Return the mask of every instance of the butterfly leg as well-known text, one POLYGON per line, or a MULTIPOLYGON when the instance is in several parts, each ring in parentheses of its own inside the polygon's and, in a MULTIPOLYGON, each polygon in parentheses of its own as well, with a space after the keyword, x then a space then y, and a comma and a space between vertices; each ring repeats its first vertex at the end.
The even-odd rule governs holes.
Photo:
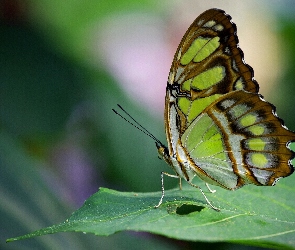
POLYGON ((182 181, 181 183, 182 178, 179 177, 179 187, 181 191, 182 189, 182 181))
MULTIPOLYGON (((168 173, 164 172, 161 172, 161 184, 162 194, 158 204, 155 206, 153 207, 157 208, 161 205, 164 197, 164 175, 174 178, 177 178, 182 179, 177 175, 172 175, 168 173)), ((181 179, 179 183, 180 185, 180 189, 181 187, 181 179)))
POLYGON ((210 207, 216 211, 220 211, 221 210, 211 204, 210 202, 203 191, 200 187, 190 182, 188 182, 190 185, 196 188, 198 188, 204 197, 206 201, 210 206, 210 207))
POLYGON ((207 184, 209 183, 205 183, 206 186, 211 193, 215 193, 217 191, 215 190, 211 189, 209 185, 207 184))

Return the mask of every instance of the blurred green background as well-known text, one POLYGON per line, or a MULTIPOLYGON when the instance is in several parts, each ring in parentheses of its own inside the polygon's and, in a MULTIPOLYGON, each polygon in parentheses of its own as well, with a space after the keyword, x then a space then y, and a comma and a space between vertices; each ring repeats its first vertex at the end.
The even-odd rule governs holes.
MULTIPOLYGON (((165 142, 163 115, 165 88, 171 62, 181 37, 194 19, 205 10, 214 7, 223 9, 230 14, 237 25, 240 45, 245 54, 245 60, 255 69, 255 77, 266 100, 277 106, 277 112, 291 130, 295 130, 293 93, 295 93, 295 34, 295 1, 259 1, 249 0, 237 3, 231 1, 121 0, 0 0, 0 201, 1 249, 191 249, 195 248, 228 249, 243 249, 254 248, 229 244, 213 244, 181 242, 146 233, 124 232, 108 237, 99 237, 77 233, 67 233, 38 237, 34 239, 6 244, 5 239, 23 234, 63 221, 101 186, 123 191, 145 192, 160 191, 160 172, 169 170, 163 161, 158 160, 155 146, 153 141, 115 115, 112 110, 119 103, 156 137, 165 142)), ((167 178, 165 182, 167 190, 178 184, 167 178)))

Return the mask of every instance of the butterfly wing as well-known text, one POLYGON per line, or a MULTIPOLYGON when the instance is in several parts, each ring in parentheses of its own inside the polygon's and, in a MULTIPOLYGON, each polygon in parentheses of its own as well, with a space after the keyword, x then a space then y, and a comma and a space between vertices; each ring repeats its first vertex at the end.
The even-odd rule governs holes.
POLYGON ((295 134, 283 127, 279 118, 274 115, 274 106, 264 101, 260 95, 242 91, 236 91, 224 95, 216 102, 206 108, 202 114, 192 122, 181 137, 181 144, 185 148, 188 158, 192 160, 193 164, 191 166, 194 170, 201 178, 210 183, 216 184, 228 189, 235 189, 249 183, 257 185, 274 185, 279 178, 289 176, 293 171, 290 159, 294 157, 293 153, 288 147, 289 141, 295 139, 295 134))
POLYGON ((239 49, 235 23, 231 23, 231 17, 221 10, 215 9, 210 9, 201 14, 191 25, 181 41, 174 58, 170 72, 166 89, 165 116, 165 125, 169 154, 167 162, 171 165, 177 174, 190 182, 193 177, 197 175, 208 183, 216 184, 228 189, 235 189, 249 183, 260 185, 273 185, 278 178, 290 175, 294 171, 291 162, 293 154, 288 147, 290 141, 295 139, 295 134, 283 127, 280 119, 276 116, 272 105, 264 101, 258 93, 258 84, 253 78, 253 69, 243 61, 243 52, 239 49))

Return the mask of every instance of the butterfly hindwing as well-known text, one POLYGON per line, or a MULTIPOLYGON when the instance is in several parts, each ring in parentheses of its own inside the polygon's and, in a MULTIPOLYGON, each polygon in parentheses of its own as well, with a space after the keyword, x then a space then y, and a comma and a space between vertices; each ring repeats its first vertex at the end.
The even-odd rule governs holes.
POLYGON ((207 179, 211 179, 211 183, 221 186, 228 189, 235 189, 249 183, 257 185, 273 185, 278 178, 288 176, 293 172, 293 168, 289 165, 288 161, 293 157, 293 152, 286 147, 288 143, 291 139, 295 139, 294 133, 286 129, 281 125, 281 121, 273 115, 274 106, 266 102, 257 94, 240 91, 236 91, 224 95, 216 102, 205 109, 203 113, 194 120, 181 137, 182 144, 188 155, 195 163, 191 166, 201 179, 205 174, 207 179))

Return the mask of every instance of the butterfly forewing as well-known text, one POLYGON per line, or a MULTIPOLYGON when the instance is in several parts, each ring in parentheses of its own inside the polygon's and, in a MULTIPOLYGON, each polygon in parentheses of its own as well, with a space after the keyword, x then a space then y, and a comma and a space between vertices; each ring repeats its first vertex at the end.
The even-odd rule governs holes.
POLYGON ((193 99, 200 98, 216 94, 222 94, 239 89, 243 89, 252 92, 258 92, 258 85, 253 79, 253 72, 252 68, 244 63, 242 51, 238 47, 238 39, 236 35, 236 28, 235 24, 231 22, 231 17, 221 10, 211 9, 203 13, 194 21, 185 34, 178 48, 174 58, 170 72, 168 84, 180 84, 181 86, 179 90, 189 92, 193 99))
POLYGON ((169 154, 164 157, 180 177, 184 177, 189 183, 196 174, 205 181, 232 190, 250 183, 257 185, 272 185, 281 177, 286 177, 294 171, 291 162, 294 153, 288 147, 290 141, 295 140, 295 134, 284 127, 280 119, 275 115, 274 106, 264 101, 258 93, 258 83, 254 80, 252 68, 244 62, 243 53, 238 46, 238 41, 235 24, 231 22, 231 17, 221 10, 215 9, 210 9, 201 14, 191 25, 182 40, 174 57, 169 76, 166 91, 165 116, 165 123, 169 154))

